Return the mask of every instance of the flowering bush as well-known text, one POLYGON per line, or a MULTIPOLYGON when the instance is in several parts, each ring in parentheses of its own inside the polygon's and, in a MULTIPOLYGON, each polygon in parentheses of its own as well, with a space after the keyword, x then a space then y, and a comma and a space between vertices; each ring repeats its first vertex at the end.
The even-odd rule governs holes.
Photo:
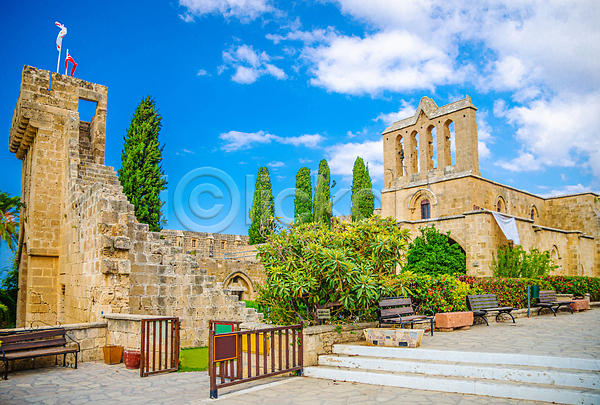
POLYGON ((473 276, 462 276, 458 279, 468 284, 473 288, 477 289, 482 292, 476 294, 496 294, 497 301, 500 306, 510 306, 516 308, 527 308, 527 286, 540 285, 542 290, 551 289, 551 285, 547 281, 539 279, 515 278, 499 278, 491 277, 477 278, 473 276))
POLYGON ((556 291, 556 293, 580 295, 587 293, 591 294, 591 300, 596 301, 600 300, 600 278, 595 277, 575 276, 546 276, 540 278, 549 283, 552 289, 556 291))

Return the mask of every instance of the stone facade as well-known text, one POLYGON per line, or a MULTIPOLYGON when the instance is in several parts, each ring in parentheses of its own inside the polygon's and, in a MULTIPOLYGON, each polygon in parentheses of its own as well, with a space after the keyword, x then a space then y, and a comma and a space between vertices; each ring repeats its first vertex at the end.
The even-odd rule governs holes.
POLYGON ((554 262, 560 266, 554 274, 600 276, 600 203, 597 194, 589 193, 550 198, 544 198, 483 178, 479 175, 476 109, 468 95, 465 99, 440 107, 427 97, 422 99, 414 116, 397 122, 383 132, 385 184, 382 194, 382 215, 396 217, 401 226, 409 227, 414 235, 419 235, 418 227, 433 225, 444 232, 451 231, 451 237, 466 253, 468 274, 490 277, 492 256, 500 245, 506 245, 508 241, 493 218, 492 211, 498 211, 505 215, 515 217, 522 245, 526 249, 533 247, 549 251, 554 262), (454 157, 450 142, 454 135, 456 148, 454 157))
POLYGON ((19 268, 18 327, 38 321, 43 324, 94 322, 99 321, 103 314, 117 313, 126 314, 179 316, 181 320, 183 345, 206 344, 208 318, 218 317, 246 321, 259 319, 254 310, 249 309, 202 268, 193 256, 167 238, 162 238, 160 233, 150 232, 147 225, 137 222, 132 205, 128 202, 113 168, 104 166, 104 155, 107 97, 107 87, 71 77, 24 66, 20 94, 14 113, 9 138, 9 148, 22 162, 22 200, 25 206, 21 213, 18 260, 19 268), (96 112, 90 124, 79 120, 78 105, 80 99, 97 102, 96 112))

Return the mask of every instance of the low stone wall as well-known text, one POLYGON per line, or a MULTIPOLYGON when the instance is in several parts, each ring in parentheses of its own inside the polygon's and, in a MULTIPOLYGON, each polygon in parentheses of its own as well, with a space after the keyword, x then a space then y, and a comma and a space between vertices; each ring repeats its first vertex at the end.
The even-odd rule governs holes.
MULTIPOLYGON (((69 336, 80 344, 81 351, 78 355, 78 362, 103 360, 103 348, 106 344, 107 324, 103 322, 96 322, 92 323, 84 323, 41 327, 38 329, 47 329, 64 328, 69 336)), ((9 369, 10 371, 27 369, 38 368, 54 365, 55 361, 55 357, 59 365, 63 364, 63 356, 49 356, 36 358, 36 360, 26 359, 9 362, 9 369)), ((33 331, 36 329, 26 328, 17 328, 13 329, 1 329, 0 333, 15 333, 25 331, 33 331)), ((67 364, 73 364, 74 358, 70 353, 67 357, 67 364)), ((71 341, 67 337, 67 347, 76 347, 76 344, 71 341)))
POLYGON ((343 325, 337 326, 333 325, 311 326, 303 329, 303 364, 305 367, 317 364, 319 355, 327 354, 331 354, 333 345, 339 343, 345 343, 365 340, 363 330, 367 328, 373 328, 377 324, 373 322, 371 323, 362 323, 351 325, 343 325))

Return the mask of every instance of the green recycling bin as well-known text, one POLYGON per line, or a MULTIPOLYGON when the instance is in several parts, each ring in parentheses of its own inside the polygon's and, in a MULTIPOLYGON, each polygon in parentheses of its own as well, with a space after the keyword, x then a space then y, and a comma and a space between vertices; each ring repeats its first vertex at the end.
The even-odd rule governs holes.
POLYGON ((540 286, 534 285, 532 286, 531 287, 531 298, 539 299, 540 293, 540 286))

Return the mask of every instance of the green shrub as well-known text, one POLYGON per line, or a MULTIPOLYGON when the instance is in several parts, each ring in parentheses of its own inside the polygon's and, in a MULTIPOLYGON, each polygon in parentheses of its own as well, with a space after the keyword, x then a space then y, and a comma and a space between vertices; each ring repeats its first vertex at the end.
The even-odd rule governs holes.
POLYGON ((538 277, 546 275, 551 271, 559 267, 553 264, 548 251, 541 252, 535 248, 531 248, 528 254, 520 245, 513 246, 498 247, 497 258, 493 255, 491 268, 495 277, 520 278, 527 278, 538 277))
POLYGON ((466 259, 465 255, 461 250, 458 244, 449 245, 449 240, 450 232, 443 234, 438 231, 434 226, 420 228, 421 236, 416 237, 410 245, 407 257, 407 263, 404 267, 404 270, 422 274, 437 275, 445 274, 449 275, 466 273, 466 259))
POLYGON ((549 283, 551 289, 556 291, 556 293, 566 294, 581 295, 589 292, 592 301, 600 301, 600 278, 595 277, 575 276, 545 276, 540 278, 549 283))
POLYGON ((317 322, 316 310, 320 308, 331 308, 332 318, 341 321, 372 320, 378 300, 393 293, 391 285, 402 287, 398 282, 392 283, 389 279, 395 277, 395 268, 404 257, 408 244, 409 230, 398 228, 393 218, 372 217, 355 223, 341 223, 334 220, 331 227, 324 223, 296 224, 290 229, 272 235, 268 242, 257 247, 267 278, 264 286, 258 288, 257 304, 262 308, 269 308, 265 315, 271 322, 279 324, 292 324, 303 320, 317 322))

